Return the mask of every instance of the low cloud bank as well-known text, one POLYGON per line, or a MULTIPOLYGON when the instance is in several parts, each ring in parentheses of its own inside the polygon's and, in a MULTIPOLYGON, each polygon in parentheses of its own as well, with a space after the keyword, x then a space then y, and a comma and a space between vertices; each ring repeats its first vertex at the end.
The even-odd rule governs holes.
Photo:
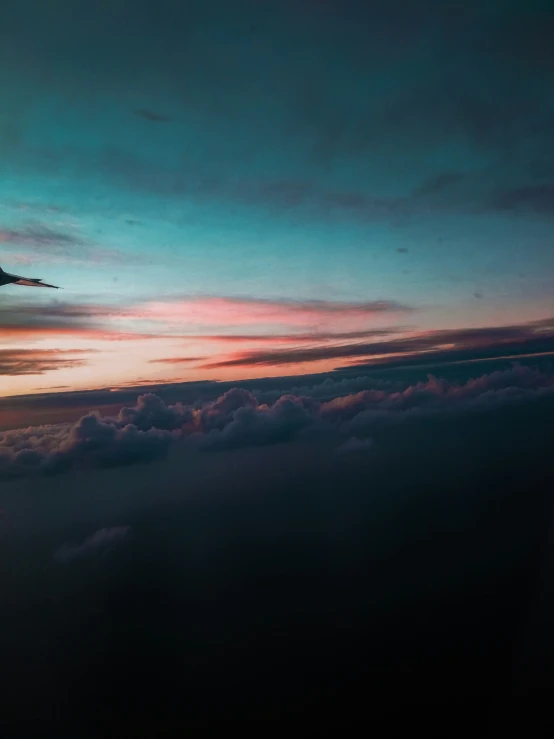
POLYGON ((116 416, 102 416, 96 412, 87 414, 74 424, 53 425, 10 431, 0 434, 0 480, 40 474, 56 474, 70 469, 108 467, 162 459, 176 441, 185 442, 203 450, 225 449, 285 442, 302 435, 330 432, 345 436, 343 451, 369 443, 366 439, 378 425, 415 418, 483 411, 554 397, 554 373, 516 364, 509 369, 493 372, 459 383, 429 375, 426 381, 403 386, 397 381, 373 380, 369 377, 335 381, 331 380, 275 397, 271 392, 264 403, 263 393, 255 394, 243 388, 233 388, 216 399, 193 405, 182 404, 168 405, 155 394, 141 395, 134 406, 122 408, 116 416))

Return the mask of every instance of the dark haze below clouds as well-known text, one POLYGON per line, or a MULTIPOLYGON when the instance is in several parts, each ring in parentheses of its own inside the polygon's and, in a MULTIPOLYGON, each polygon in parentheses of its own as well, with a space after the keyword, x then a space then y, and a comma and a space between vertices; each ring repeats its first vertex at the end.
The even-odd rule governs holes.
MULTIPOLYGON (((371 426, 373 442, 340 454, 336 438, 308 435, 290 443, 203 455, 175 444, 163 462, 109 470, 70 471, 63 475, 4 482, 0 494, 2 688, 0 698, 4 724, 36 718, 55 726, 56 716, 81 735, 93 732, 92 721, 110 724, 109 732, 148 735, 169 732, 171 727, 216 727, 218 720, 276 722, 286 729, 340 729, 360 721, 364 727, 423 728, 431 735, 452 736, 475 729, 496 732, 528 698, 529 682, 546 669, 552 636, 529 627, 552 516, 552 395, 530 400, 541 384, 536 372, 516 370, 478 378, 466 392, 480 398, 520 387, 519 402, 484 403, 480 413, 450 413, 410 414, 403 424, 371 426)), ((546 698, 541 712, 525 713, 527 729, 548 719, 546 698)), ((242 402, 229 396, 219 407, 227 413, 242 402)), ((311 397, 324 397, 329 387, 314 384, 311 397)), ((156 405, 167 426, 176 416, 156 405)))

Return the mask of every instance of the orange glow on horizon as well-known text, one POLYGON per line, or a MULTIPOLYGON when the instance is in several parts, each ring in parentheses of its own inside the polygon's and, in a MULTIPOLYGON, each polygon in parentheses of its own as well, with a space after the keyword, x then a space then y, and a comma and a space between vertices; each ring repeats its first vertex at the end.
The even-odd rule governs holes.
MULTIPOLYGON (((201 298, 182 301, 147 303, 141 309, 118 312, 115 323, 108 321, 99 327, 76 323, 69 326, 5 325, 0 328, 0 395, 6 397, 55 391, 61 387, 68 390, 86 390, 179 382, 210 380, 229 382, 265 377, 294 376, 327 372, 349 365, 378 363, 389 356, 401 359, 403 352, 387 353, 385 346, 381 355, 322 358, 295 360, 295 353, 335 345, 347 347, 359 343, 377 344, 382 338, 375 332, 383 331, 383 341, 430 336, 431 332, 463 328, 488 328, 475 321, 463 321, 435 310, 416 314, 418 327, 399 327, 394 307, 384 303, 326 303, 322 301, 296 302, 217 298, 201 298), (120 321, 145 319, 160 326, 160 333, 134 333, 135 325, 123 326, 120 321), (266 354, 268 361, 248 364, 249 355, 266 354), (18 351, 28 363, 23 368, 15 366, 18 351), (286 352, 291 361, 278 361, 280 351, 286 352), (33 373, 32 361, 36 362, 37 371, 33 373), (276 359, 275 364, 270 361, 273 353, 276 359)), ((525 315, 524 321, 540 320, 544 315, 535 310, 533 315, 525 315)), ((442 340, 442 347, 447 350, 457 348, 452 341, 442 340)), ((492 329, 503 324, 487 322, 492 329)), ((107 309, 97 307, 99 317, 107 309)))

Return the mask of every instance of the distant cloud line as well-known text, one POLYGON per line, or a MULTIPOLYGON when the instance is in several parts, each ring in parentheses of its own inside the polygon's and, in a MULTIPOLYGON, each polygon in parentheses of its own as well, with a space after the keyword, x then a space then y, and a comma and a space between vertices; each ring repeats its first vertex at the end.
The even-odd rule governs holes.
POLYGON ((399 388, 397 384, 378 380, 373 388, 358 390, 362 378, 338 381, 328 380, 316 386, 304 388, 302 394, 283 393, 273 400, 266 400, 243 388, 233 388, 215 400, 195 405, 168 405, 154 393, 141 395, 134 406, 122 408, 116 416, 102 416, 98 413, 89 413, 73 424, 50 425, 0 433, 0 479, 56 474, 73 469, 110 467, 162 459, 175 443, 186 443, 199 450, 212 450, 281 443, 314 433, 332 433, 344 442, 340 452, 369 449, 369 435, 382 424, 396 423, 412 418, 430 418, 450 413, 482 412, 554 397, 554 373, 515 364, 511 369, 489 373, 460 384, 429 376, 427 381, 399 388))

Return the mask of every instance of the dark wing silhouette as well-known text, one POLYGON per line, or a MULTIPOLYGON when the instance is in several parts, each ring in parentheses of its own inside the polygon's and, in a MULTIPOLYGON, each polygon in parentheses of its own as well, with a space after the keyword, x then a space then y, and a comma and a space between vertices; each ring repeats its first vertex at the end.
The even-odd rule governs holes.
POLYGON ((42 280, 37 278, 27 278, 7 273, 0 268, 0 286, 8 284, 13 284, 32 287, 41 287, 59 289, 57 286, 52 285, 42 282, 42 280))

